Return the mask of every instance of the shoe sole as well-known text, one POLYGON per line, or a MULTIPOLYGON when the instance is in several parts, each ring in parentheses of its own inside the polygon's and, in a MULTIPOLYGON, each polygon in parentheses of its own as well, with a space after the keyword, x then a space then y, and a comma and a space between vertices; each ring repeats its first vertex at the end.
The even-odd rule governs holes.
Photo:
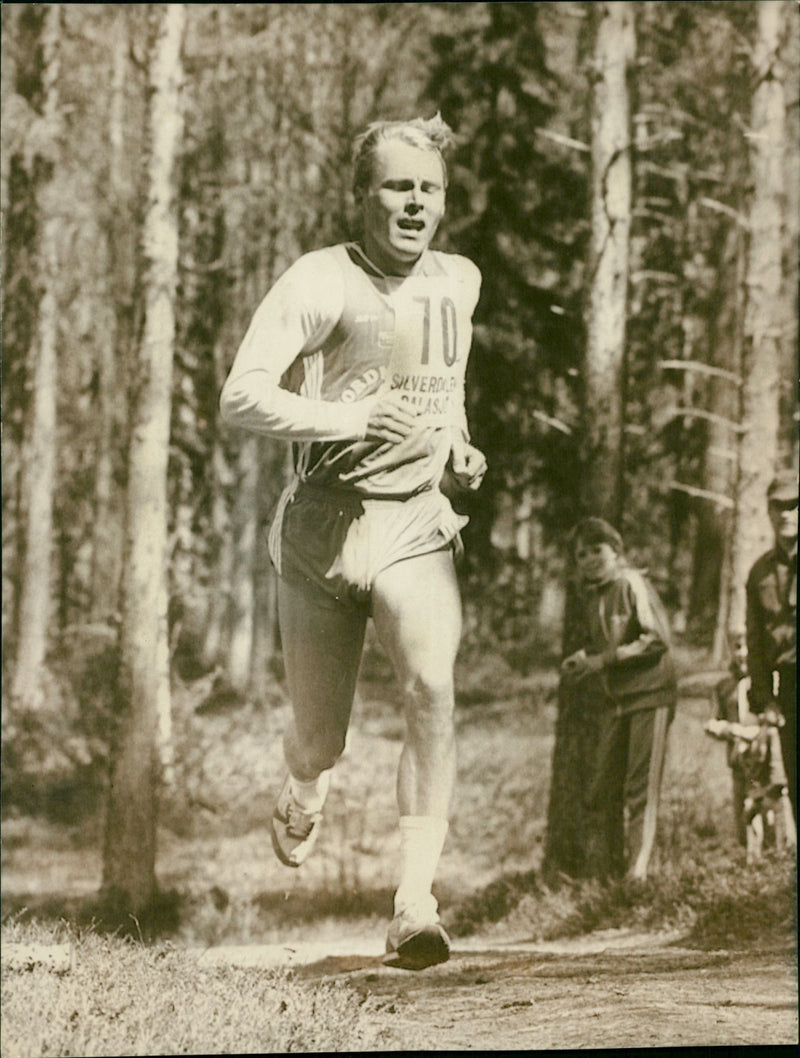
POLYGON ((292 862, 284 853, 279 844, 275 828, 275 821, 271 819, 270 831, 273 850, 281 863, 290 868, 295 869, 299 868, 301 864, 297 862, 292 862))
POLYGON ((423 930, 413 935, 400 944, 396 950, 388 951, 383 958, 383 964, 390 967, 416 971, 445 962, 450 958, 450 946, 443 931, 431 928, 423 930))

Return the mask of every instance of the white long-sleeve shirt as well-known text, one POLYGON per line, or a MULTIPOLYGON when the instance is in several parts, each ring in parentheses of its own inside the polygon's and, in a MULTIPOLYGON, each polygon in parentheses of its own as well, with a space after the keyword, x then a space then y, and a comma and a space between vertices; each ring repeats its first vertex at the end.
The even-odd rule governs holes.
POLYGON ((376 274, 355 244, 344 244, 305 254, 283 274, 262 301, 241 344, 221 395, 221 411, 226 422, 296 443, 295 463, 299 478, 319 484, 349 488, 368 496, 409 495, 437 485, 449 455, 454 430, 468 437, 464 403, 464 379, 472 334, 472 316, 480 289, 480 274, 475 265, 462 256, 427 251, 412 276, 392 277, 376 274), (390 390, 397 390, 418 412, 418 426, 402 443, 365 441, 368 418, 374 401, 390 390))

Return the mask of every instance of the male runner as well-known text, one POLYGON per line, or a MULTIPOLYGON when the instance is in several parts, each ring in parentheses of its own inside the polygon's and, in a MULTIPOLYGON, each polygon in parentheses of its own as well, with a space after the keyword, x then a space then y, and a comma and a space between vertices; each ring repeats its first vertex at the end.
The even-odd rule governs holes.
POLYGON ((480 271, 466 258, 429 249, 444 211, 447 176, 443 153, 452 141, 452 130, 439 118, 372 124, 355 142, 354 192, 362 224, 359 240, 305 254, 288 269, 264 298, 240 347, 220 399, 226 421, 294 443, 296 477, 283 493, 270 534, 270 552, 278 574, 279 619, 293 718, 283 739, 288 771, 272 820, 273 845, 280 860, 291 868, 301 866, 317 840, 332 767, 344 749, 368 616, 392 661, 405 696, 407 732, 397 777, 401 860, 385 959, 388 965, 417 969, 447 960, 450 945, 430 889, 446 836, 455 769, 453 668, 461 630, 461 605, 454 564, 466 518, 457 516, 438 486, 447 464, 461 486, 477 489, 487 468, 483 454, 469 444, 464 404, 464 379, 480 282, 480 271))

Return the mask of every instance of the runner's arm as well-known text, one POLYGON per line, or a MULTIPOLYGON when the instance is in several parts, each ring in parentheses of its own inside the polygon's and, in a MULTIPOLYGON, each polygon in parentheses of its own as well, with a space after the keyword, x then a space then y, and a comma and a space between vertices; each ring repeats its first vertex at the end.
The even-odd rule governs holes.
MULTIPOLYGON (((459 397, 453 415, 451 455, 451 469, 459 485, 475 490, 480 486, 487 469, 487 462, 483 453, 470 443, 470 434, 465 405, 465 386, 462 378, 459 397)), ((482 279, 480 271, 471 260, 458 256, 457 260, 461 271, 461 281, 465 287, 470 319, 478 300, 482 279)))
POLYGON ((296 441, 360 439, 366 436, 369 416, 374 400, 346 403, 312 399, 289 391, 280 385, 282 377, 298 356, 310 353, 319 348, 338 321, 342 311, 344 295, 342 277, 336 263, 321 251, 303 256, 281 276, 260 304, 238 350, 220 397, 220 412, 227 423, 280 439, 296 441))

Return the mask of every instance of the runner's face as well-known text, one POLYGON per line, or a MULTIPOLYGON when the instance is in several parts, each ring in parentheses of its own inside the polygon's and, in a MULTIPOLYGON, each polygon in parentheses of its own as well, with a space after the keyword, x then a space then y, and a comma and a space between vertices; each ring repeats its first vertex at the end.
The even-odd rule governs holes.
POLYGON ((611 545, 607 543, 590 544, 580 540, 576 543, 575 552, 575 560, 582 578, 590 582, 601 583, 613 577, 617 569, 618 561, 617 553, 611 545))
POLYGON ((435 151, 418 148, 399 140, 390 140, 380 144, 374 158, 371 182, 362 199, 364 230, 364 251, 377 266, 388 273, 407 273, 429 245, 436 231, 445 209, 444 173, 441 160, 435 151))

